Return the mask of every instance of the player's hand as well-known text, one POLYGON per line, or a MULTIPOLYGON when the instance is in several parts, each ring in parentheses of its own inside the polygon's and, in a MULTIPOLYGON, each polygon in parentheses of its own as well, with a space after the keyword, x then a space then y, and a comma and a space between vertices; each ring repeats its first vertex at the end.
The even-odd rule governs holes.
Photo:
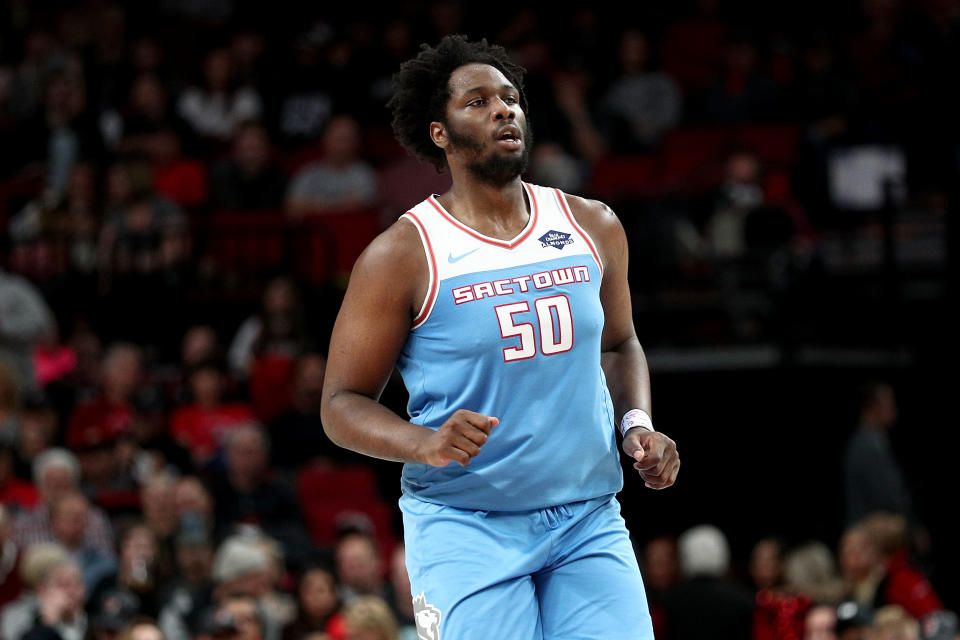
POLYGON ((481 448, 486 442, 493 428, 499 424, 498 418, 484 415, 471 411, 460 409, 438 429, 427 436, 420 444, 418 458, 426 464, 439 467, 445 466, 452 461, 466 467, 480 452, 481 448))
POLYGON ((641 427, 635 427, 627 431, 622 444, 624 452, 634 459, 633 465, 645 482, 646 487, 656 489, 666 488, 674 484, 679 470, 680 464, 676 443, 661 432, 653 432, 641 427))

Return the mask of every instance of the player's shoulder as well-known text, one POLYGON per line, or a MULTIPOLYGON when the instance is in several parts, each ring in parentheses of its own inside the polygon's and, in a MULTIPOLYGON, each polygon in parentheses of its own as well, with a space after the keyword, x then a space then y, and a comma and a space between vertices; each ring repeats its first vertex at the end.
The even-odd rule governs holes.
POLYGON ((611 207, 602 201, 565 193, 564 196, 577 223, 587 231, 596 241, 614 240, 624 233, 622 226, 616 214, 611 207))
POLYGON ((396 278, 420 273, 426 267, 425 257, 418 231, 412 222, 404 218, 400 218, 375 238, 360 255, 354 268, 354 275, 386 273, 396 278))

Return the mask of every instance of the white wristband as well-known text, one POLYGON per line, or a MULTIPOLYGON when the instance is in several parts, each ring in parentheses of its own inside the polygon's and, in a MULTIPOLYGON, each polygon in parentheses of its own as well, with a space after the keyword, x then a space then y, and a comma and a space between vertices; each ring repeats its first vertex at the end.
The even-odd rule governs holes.
POLYGON ((632 409, 625 414, 622 419, 620 425, 621 434, 624 435, 630 429, 634 427, 641 427, 651 431, 656 431, 653 427, 652 420, 648 414, 643 409, 632 409))

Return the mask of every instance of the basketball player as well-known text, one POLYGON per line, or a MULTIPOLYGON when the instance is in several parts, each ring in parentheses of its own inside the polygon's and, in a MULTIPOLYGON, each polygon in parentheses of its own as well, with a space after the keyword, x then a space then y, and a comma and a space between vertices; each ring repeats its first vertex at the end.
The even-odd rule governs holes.
POLYGON ((501 48, 452 35, 403 64, 395 79, 396 92, 391 101, 396 136, 412 153, 450 171, 453 187, 416 205, 370 245, 357 262, 331 340, 322 416, 328 435, 339 445, 376 457, 403 462, 402 495, 407 560, 419 636, 422 640, 653 639, 642 580, 615 496, 622 486, 615 423, 625 432, 622 445, 650 489, 672 486, 680 466, 675 443, 651 425, 648 368, 633 327, 627 275, 627 240, 618 219, 605 205, 520 181, 532 144, 520 69, 501 48), (409 391, 409 420, 401 419, 376 401, 396 364, 409 391))

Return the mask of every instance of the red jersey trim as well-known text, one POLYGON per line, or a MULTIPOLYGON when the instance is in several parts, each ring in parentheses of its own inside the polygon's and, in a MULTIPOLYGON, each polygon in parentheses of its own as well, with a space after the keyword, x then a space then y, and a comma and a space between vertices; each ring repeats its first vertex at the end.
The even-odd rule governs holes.
POLYGON ((464 224, 447 212, 432 194, 427 200, 442 217, 462 231, 476 239, 501 248, 512 249, 519 245, 531 235, 537 224, 539 211, 537 200, 531 187, 527 183, 522 183, 526 189, 531 199, 533 212, 528 221, 526 228, 514 240, 506 241, 483 235, 464 224))
POLYGON ((589 248, 599 268, 601 276, 603 275, 603 265, 600 259, 599 254, 593 241, 584 229, 579 225, 569 209, 565 198, 562 192, 558 189, 554 188, 557 197, 558 203, 571 224, 584 240, 589 248))
POLYGON ((418 315, 414 320, 412 328, 415 329, 423 324, 429 316, 435 304, 438 294, 438 273, 436 261, 433 249, 425 227, 419 219, 413 213, 408 211, 405 215, 408 216, 418 229, 428 258, 429 279, 428 292, 418 315))

